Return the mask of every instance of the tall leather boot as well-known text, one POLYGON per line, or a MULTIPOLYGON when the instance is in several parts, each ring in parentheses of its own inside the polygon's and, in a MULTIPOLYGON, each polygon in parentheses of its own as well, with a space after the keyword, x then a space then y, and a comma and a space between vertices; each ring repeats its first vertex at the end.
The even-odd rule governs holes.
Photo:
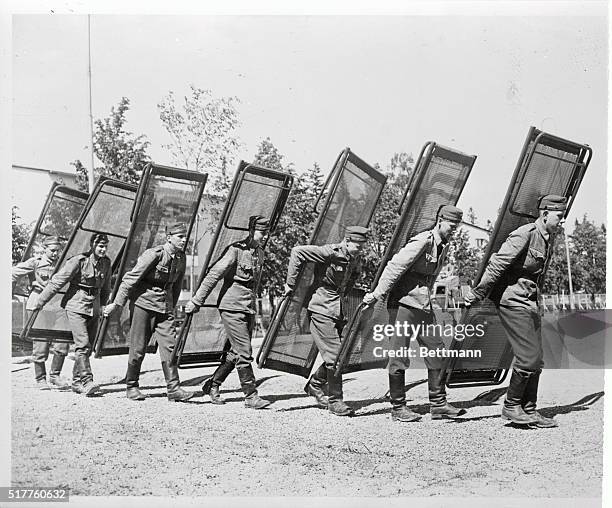
POLYGON ((343 397, 342 376, 334 376, 334 368, 327 368, 327 379, 329 398, 328 410, 333 414, 339 416, 350 416, 354 415, 354 410, 343 402, 343 397))
POLYGON ((209 395, 211 402, 214 404, 220 405, 225 404, 225 400, 221 397, 219 388, 234 368, 235 367, 235 363, 227 360, 216 368, 212 376, 207 379, 202 386, 202 390, 205 395, 209 395))
POLYGON ((310 378, 304 387, 305 393, 316 398, 317 406, 323 409, 328 409, 329 397, 325 394, 324 389, 327 383, 327 368, 323 362, 310 378))
POLYGON ((190 392, 183 390, 180 386, 179 374, 177 365, 170 365, 170 363, 162 361, 161 363, 167 386, 167 396, 169 401, 183 402, 189 400, 194 396, 194 392, 190 392))
POLYGON ((531 373, 514 367, 508 388, 502 411, 502 418, 517 424, 530 424, 535 421, 532 417, 525 413, 521 405, 525 390, 530 377, 531 373))
POLYGON ((548 428, 557 427, 558 423, 553 419, 542 416, 536 409, 537 397, 539 381, 541 370, 531 373, 524 392, 521 404, 524 412, 532 418, 532 422, 531 425, 542 428, 548 428))
POLYGON ((83 390, 83 385, 80 372, 78 363, 75 356, 74 360, 72 378, 72 384, 71 388, 73 392, 80 394, 84 393, 83 390))
POLYGON ((75 363, 78 363, 78 368, 80 372, 81 380, 83 387, 83 393, 87 396, 92 396, 99 392, 99 385, 93 382, 93 376, 90 363, 89 356, 83 355, 77 355, 75 358, 75 363))
POLYGON ((421 419, 421 415, 407 408, 406 404, 405 389, 405 370, 400 371, 389 375, 389 386, 390 400, 392 407, 391 417, 392 421, 409 422, 417 421, 421 419))
POLYGON ((33 362, 34 368, 35 379, 37 386, 38 390, 50 390, 49 384, 47 384, 45 362, 33 362))
POLYGON ((139 389, 139 378, 142 360, 130 361, 129 360, 125 378, 126 382, 126 398, 136 401, 140 401, 145 399, 146 395, 142 393, 139 389))
POLYGON ((254 373, 251 365, 248 366, 238 367, 237 370, 243 392, 245 396, 245 407, 253 409, 263 409, 269 406, 272 403, 259 397, 257 392, 254 373))
POLYGON ((61 390, 67 390, 71 385, 61 378, 61 372, 64 362, 65 356, 58 354, 53 354, 49 376, 49 380, 51 384, 54 387, 61 390))
POLYGON ((431 419, 456 418, 466 414, 466 410, 457 408, 447 402, 445 387, 443 382, 440 378, 441 374, 441 369, 428 369, 428 388, 429 394, 431 419))

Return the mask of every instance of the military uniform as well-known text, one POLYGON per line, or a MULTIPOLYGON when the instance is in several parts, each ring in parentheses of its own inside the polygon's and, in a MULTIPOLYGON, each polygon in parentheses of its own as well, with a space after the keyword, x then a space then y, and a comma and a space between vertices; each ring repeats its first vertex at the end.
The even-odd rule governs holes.
MULTIPOLYGON (((305 263, 314 263, 314 281, 311 289, 313 293, 308 305, 308 313, 311 334, 324 363, 316 370, 305 387, 306 393, 315 397, 320 407, 328 407, 333 403, 343 403, 342 384, 341 376, 335 377, 333 367, 340 351, 342 330, 347 321, 342 306, 342 297, 352 288, 362 271, 362 262, 360 256, 350 254, 344 242, 320 246, 312 245, 295 246, 291 252, 286 282, 286 287, 294 288, 299 273, 305 263), (327 383, 329 392, 329 397, 324 396, 323 388, 327 383)), ((352 226, 347 228, 347 239, 362 243, 366 241, 367 228, 352 226)))
MULTIPOLYGON (((541 417, 535 410, 539 378, 543 364, 543 352, 538 298, 546 268, 552 252, 554 238, 548 232, 541 216, 533 223, 524 225, 513 231, 499 249, 491 258, 479 283, 473 290, 468 302, 480 300, 488 296, 494 303, 515 357, 512 376, 503 409, 511 413, 511 419, 517 423, 535 423, 539 426, 553 426, 554 421, 541 417), (521 407, 525 413, 532 415, 531 422, 521 414, 521 407), (513 413, 518 413, 518 420, 513 419, 513 413)), ((541 199, 540 210, 564 211, 566 200, 562 197, 551 195, 541 199)))
MULTIPOLYGON (((372 294, 373 299, 378 300, 388 295, 387 306, 390 323, 406 323, 425 326, 434 323, 431 290, 446 259, 449 247, 448 241, 442 238, 437 224, 433 229, 416 235, 387 263, 372 294)), ((387 365, 392 409, 392 418, 401 421, 415 421, 421 417, 406 408, 405 387, 405 370, 409 365, 408 357, 390 357, 387 365)), ((457 416, 466 412, 456 410, 447 403, 444 385, 440 381, 442 358, 426 356, 424 360, 428 370, 428 384, 432 418, 438 418, 444 416, 457 416)), ((419 334, 416 338, 420 345, 431 350, 442 349, 446 346, 440 337, 427 334, 419 334)), ((462 212, 454 206, 446 205, 441 208, 439 216, 444 220, 456 223, 461 222, 462 212)), ((389 350, 397 350, 410 346, 411 336, 395 334, 389 337, 389 350)))
MULTIPOLYGON (((33 340, 32 355, 36 381, 42 389, 47 389, 45 363, 51 350, 53 356, 49 379, 51 384, 59 388, 63 388, 67 386, 60 378, 60 374, 66 356, 69 350, 69 344, 58 342, 33 340)), ((12 270, 12 281, 13 287, 20 278, 27 276, 29 280, 31 290, 26 303, 26 310, 29 314, 34 310, 40 294, 55 270, 56 262, 44 254, 40 258, 32 257, 14 266, 12 270)), ((55 237, 51 237, 44 240, 44 247, 59 245, 59 240, 55 237)))
MULTIPOLYGON (((154 334, 158 346, 162 367, 168 387, 168 398, 172 400, 186 400, 193 395, 183 391, 180 387, 177 365, 169 365, 176 342, 175 331, 174 310, 178 301, 186 268, 186 259, 183 250, 174 250, 168 243, 147 250, 139 257, 134 268, 125 274, 118 289, 114 302, 117 306, 124 306, 129 297, 131 301, 131 320, 128 365, 126 376, 127 394, 128 398, 141 401, 145 396, 138 390, 141 365, 146 353, 146 347, 154 334)), ((167 234, 187 234, 184 226, 176 225, 167 234)))
POLYGON ((253 369, 251 364, 253 360, 251 339, 256 311, 256 295, 262 271, 264 258, 263 248, 252 241, 252 236, 256 230, 267 231, 269 227, 268 221, 262 216, 250 216, 249 227, 250 234, 248 238, 230 245, 219 260, 210 268, 191 300, 195 312, 203 305, 209 295, 219 282, 223 281, 216 304, 230 344, 230 349, 224 361, 203 386, 204 393, 211 395, 212 403, 224 404, 219 395, 219 387, 236 366, 245 399, 245 405, 250 408, 259 409, 266 407, 270 403, 258 397, 253 369))
MULTIPOLYGON (((69 282, 69 286, 61 301, 61 307, 65 309, 68 322, 72 333, 75 346, 75 362, 73 372, 73 389, 78 392, 83 392, 83 387, 87 387, 86 394, 91 395, 98 390, 98 386, 93 384, 93 376, 89 361, 100 315, 101 302, 106 303, 110 294, 111 268, 110 260, 106 255, 97 259, 93 252, 79 254, 69 259, 64 265, 50 280, 40 295, 38 303, 40 309, 58 292, 69 282)), ((98 238, 95 233, 92 239, 92 249, 96 243, 93 238, 98 238)), ((107 235, 99 235, 104 239, 107 235)))

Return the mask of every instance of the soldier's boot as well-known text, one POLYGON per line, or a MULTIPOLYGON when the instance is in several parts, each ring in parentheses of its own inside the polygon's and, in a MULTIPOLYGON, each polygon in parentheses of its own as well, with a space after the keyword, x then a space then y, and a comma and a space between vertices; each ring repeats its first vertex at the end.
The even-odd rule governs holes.
POLYGON ((541 428, 550 428, 557 427, 558 423, 552 418, 545 417, 536 410, 538 387, 541 370, 531 373, 523 395, 521 404, 524 412, 532 418, 530 425, 541 428))
POLYGON ((83 394, 83 385, 81 380, 81 376, 78 364, 75 358, 73 368, 72 379, 72 383, 71 387, 72 391, 78 394, 83 394))
POLYGON ((521 405, 525 390, 531 373, 514 367, 508 388, 501 415, 503 419, 509 420, 516 424, 526 425, 534 422, 534 419, 529 415, 525 413, 521 405))
POLYGON ((405 371, 402 370, 393 374, 389 373, 389 387, 390 401, 392 406, 391 417, 392 421, 407 422, 414 422, 421 419, 421 415, 412 411, 406 406, 405 387, 405 371))
POLYGON ((180 387, 180 383, 178 369, 178 365, 171 365, 167 362, 162 361, 162 368, 167 385, 167 397, 169 401, 182 402, 189 400, 195 395, 195 393, 184 390, 180 387))
POLYGON ((142 360, 138 361, 128 362, 127 370, 125 375, 126 385, 126 398, 136 401, 140 401, 146 399, 146 395, 142 393, 139 389, 139 378, 142 360))
POLYGON ((212 376, 207 379, 202 386, 202 390, 205 395, 209 395, 210 400, 214 404, 220 405, 225 404, 225 400, 220 395, 220 386, 225 380, 234 368, 235 366, 234 362, 228 361, 226 360, 216 369, 212 376))
POLYGON ((34 370, 36 385, 39 390, 50 390, 49 384, 47 384, 45 362, 33 362, 34 370))
POLYGON ((100 386, 93 381, 93 375, 90 363, 89 357, 84 355, 77 355, 75 359, 75 363, 78 363, 78 368, 80 372, 82 387, 83 385, 82 392, 87 397, 96 395, 99 392, 100 386))
POLYGON ((61 378, 61 371, 64 363, 65 357, 64 355, 54 354, 52 359, 49 377, 50 384, 54 387, 60 390, 65 390, 70 388, 70 384, 65 380, 61 378))
POLYGON ((342 376, 334 376, 335 371, 333 367, 331 368, 327 368, 327 381, 329 397, 328 411, 337 416, 354 416, 354 410, 343 401, 343 397, 342 376))
POLYGON ((456 408, 447 402, 445 386, 444 385, 443 380, 440 379, 441 373, 441 369, 428 369, 428 390, 429 394, 431 419, 434 420, 448 418, 457 418, 465 415, 467 411, 464 409, 456 408))
POLYGON ((243 392, 245 396, 245 407, 252 409, 263 409, 269 406, 271 402, 267 400, 260 398, 257 392, 255 378, 252 367, 253 366, 250 365, 237 368, 237 371, 243 392))
POLYGON ((304 387, 305 393, 315 398, 317 402, 317 406, 323 409, 328 409, 329 397, 325 394, 324 389, 327 384, 327 369, 324 363, 322 363, 309 380, 304 387))

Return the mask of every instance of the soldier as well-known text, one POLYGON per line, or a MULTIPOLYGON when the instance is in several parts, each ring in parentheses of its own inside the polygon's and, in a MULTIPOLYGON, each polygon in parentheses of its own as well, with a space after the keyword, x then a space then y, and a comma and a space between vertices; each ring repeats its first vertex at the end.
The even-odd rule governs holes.
POLYGON ((100 306, 107 301, 110 293, 111 263, 106 254, 109 239, 104 233, 94 233, 90 239, 90 251, 71 257, 51 279, 41 293, 34 309, 42 309, 49 300, 69 282, 69 287, 61 301, 61 307, 65 309, 68 322, 72 333, 75 346, 75 357, 72 386, 74 392, 91 396, 99 392, 99 386, 94 383, 89 359, 92 349, 92 343, 96 333, 100 314, 100 306))
POLYGON ((138 259, 133 269, 125 274, 113 302, 105 308, 105 316, 110 315, 115 309, 123 307, 129 297, 131 315, 130 338, 128 364, 126 375, 126 398, 136 401, 144 400, 146 396, 139 389, 139 378, 141 365, 146 353, 146 348, 151 338, 155 333, 163 372, 167 385, 167 400, 181 402, 189 400, 195 394, 181 389, 177 365, 171 365, 171 358, 176 342, 175 332, 174 311, 178 301, 186 268, 186 260, 184 251, 187 239, 187 230, 184 224, 176 223, 166 229, 166 243, 146 250, 138 259))
POLYGON ((219 294, 217 305, 231 348, 224 361, 206 381, 202 387, 204 394, 209 394, 212 404, 225 404, 219 393, 219 388, 232 370, 236 367, 245 399, 245 407, 253 409, 264 409, 271 403, 259 397, 257 392, 255 378, 251 363, 253 359, 252 354, 251 336, 253 331, 256 305, 256 295, 263 265, 263 245, 269 231, 269 221, 262 216, 254 215, 249 218, 249 233, 246 239, 231 244, 220 259, 212 266, 195 294, 185 308, 186 313, 197 313, 219 281, 224 280, 219 294))
POLYGON ((343 311, 341 298, 352 288, 362 271, 361 254, 367 238, 368 229, 360 226, 351 226, 346 228, 346 235, 341 243, 320 246, 312 245, 297 246, 292 249, 286 281, 285 290, 286 295, 293 291, 298 273, 303 265, 308 262, 315 263, 313 293, 308 306, 308 314, 312 337, 321 355, 323 362, 311 377, 304 388, 305 392, 315 398, 319 407, 326 408, 333 414, 339 416, 350 416, 355 413, 343 400, 342 375, 335 376, 333 367, 340 349, 340 337, 346 321, 343 311), (329 396, 325 395, 324 389, 326 385, 329 396))
MULTIPOLYGON (((22 277, 28 276, 30 283, 31 290, 26 303, 26 311, 30 315, 40 294, 46 285, 54 270, 61 248, 59 239, 54 236, 48 236, 43 242, 44 251, 41 256, 34 256, 14 266, 12 270, 12 278, 13 290, 16 282, 22 277)), ((46 380, 45 362, 49 355, 50 349, 53 355, 49 377, 49 381, 53 387, 60 389, 67 389, 70 385, 60 377, 64 361, 69 349, 69 344, 60 342, 42 341, 33 341, 32 361, 34 366, 35 379, 39 390, 50 390, 46 380)))
MULTIPOLYGON (((448 243, 462 219, 463 212, 457 207, 450 205, 444 205, 439 210, 437 222, 433 229, 415 235, 387 264, 373 292, 366 294, 363 301, 368 306, 388 293, 387 307, 391 323, 422 324, 423 328, 435 321, 431 301, 431 289, 445 261, 449 247, 448 243)), ((422 416, 406 408, 405 387, 405 369, 410 365, 407 357, 396 356, 389 358, 388 369, 390 401, 392 405, 391 419, 395 421, 406 422, 418 421, 422 416)), ((428 384, 431 419, 454 418, 465 414, 465 410, 456 408, 447 403, 445 388, 440 378, 443 358, 425 356, 424 360, 428 370, 428 384)), ((440 337, 421 333, 416 338, 421 346, 434 350, 445 347, 440 337)), ((390 339, 390 349, 397 351, 410 346, 411 337, 396 332, 390 339)))
POLYGON ((502 411, 502 417, 514 423, 532 425, 538 427, 557 427, 555 420, 542 416, 536 409, 538 387, 543 361, 541 322, 539 311, 539 295, 548 261, 551 254, 555 235, 561 228, 566 207, 566 198, 555 194, 542 197, 538 205, 539 217, 535 222, 521 226, 511 233, 495 255, 491 257, 479 284, 466 295, 465 302, 467 306, 486 297, 490 298, 494 303, 515 357, 512 373, 502 411))

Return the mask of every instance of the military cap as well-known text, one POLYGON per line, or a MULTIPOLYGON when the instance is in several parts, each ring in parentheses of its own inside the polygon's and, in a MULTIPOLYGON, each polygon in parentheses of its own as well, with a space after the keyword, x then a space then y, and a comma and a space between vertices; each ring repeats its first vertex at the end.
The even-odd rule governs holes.
POLYGON ((57 236, 49 236, 44 239, 43 244, 44 247, 48 247, 54 245, 60 245, 61 242, 57 236))
POLYGON ((107 235, 103 233, 93 233, 90 238, 90 245, 92 248, 96 245, 102 243, 106 243, 110 242, 107 235))
POLYGON ((550 194, 542 197, 539 202, 538 207, 540 210, 561 211, 565 211, 567 207, 567 198, 563 196, 555 195, 550 194))
POLYGON ((165 227, 166 228, 166 235, 182 234, 186 235, 187 233, 187 229, 185 225, 181 222, 177 222, 165 227))
POLYGON ((454 222, 461 222, 463 217, 463 211, 457 207, 452 205, 443 205, 439 211, 439 218, 449 221, 454 222))
POLYGON ((263 216, 259 215, 254 215, 249 217, 249 230, 256 230, 265 231, 270 229, 269 220, 263 216))
POLYGON ((365 227, 361 226, 348 226, 346 229, 346 238, 353 242, 364 242, 367 240, 367 236, 369 229, 365 227))

